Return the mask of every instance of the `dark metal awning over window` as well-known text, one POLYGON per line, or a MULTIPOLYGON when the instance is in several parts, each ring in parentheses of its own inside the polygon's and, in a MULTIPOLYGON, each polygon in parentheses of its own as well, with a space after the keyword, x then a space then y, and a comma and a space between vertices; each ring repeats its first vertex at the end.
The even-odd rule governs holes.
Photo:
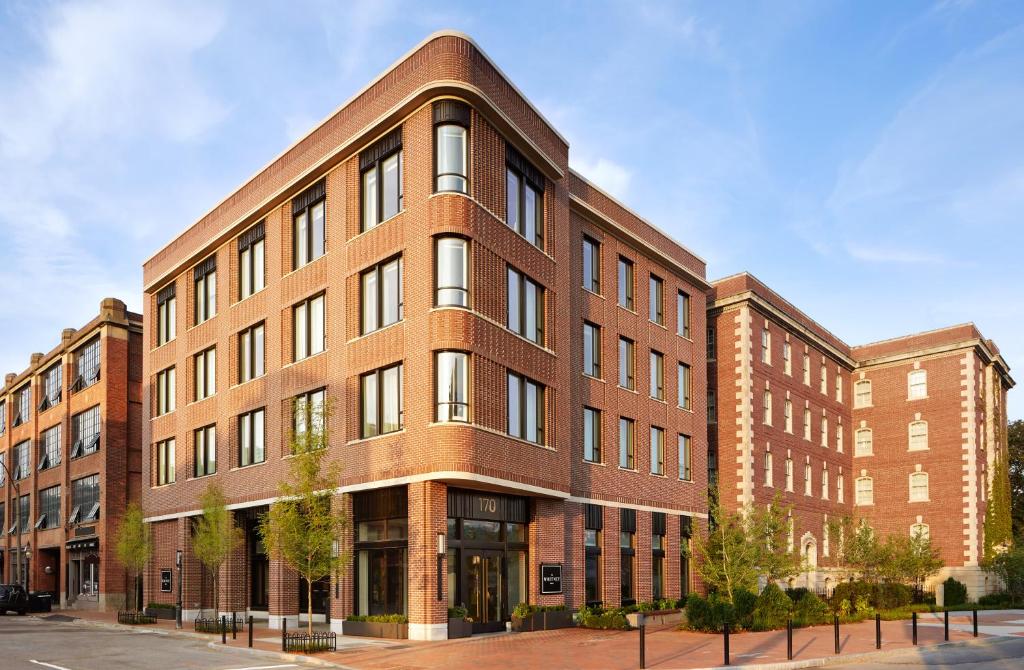
POLYGON ((99 541, 96 537, 91 539, 67 541, 66 546, 67 550, 71 551, 75 551, 95 549, 99 549, 99 541))

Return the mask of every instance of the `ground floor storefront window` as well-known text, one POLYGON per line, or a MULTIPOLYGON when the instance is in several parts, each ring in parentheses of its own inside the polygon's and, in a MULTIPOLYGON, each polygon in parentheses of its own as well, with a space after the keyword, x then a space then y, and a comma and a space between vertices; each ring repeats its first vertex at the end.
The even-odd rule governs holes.
POLYGON ((623 606, 635 604, 636 546, 636 510, 622 508, 620 512, 620 599, 623 606))
POLYGON ((599 606, 602 602, 602 573, 601 538, 603 526, 603 512, 601 506, 586 504, 584 510, 585 591, 585 602, 587 606, 599 606))
POLYGON ((353 495, 353 513, 355 529, 354 564, 355 614, 362 615, 408 614, 408 507, 406 486, 357 493, 353 495))
POLYGON ((692 526, 692 521, 691 517, 685 516, 680 516, 680 589, 682 598, 686 598, 691 590, 691 562, 692 550, 691 546, 692 526))
POLYGON ((664 512, 652 512, 652 595, 654 600, 659 600, 665 597, 665 549, 666 517, 664 512))
POLYGON ((100 572, 99 543, 96 539, 72 542, 68 544, 67 589, 66 594, 69 602, 80 601, 98 601, 100 590, 100 572))

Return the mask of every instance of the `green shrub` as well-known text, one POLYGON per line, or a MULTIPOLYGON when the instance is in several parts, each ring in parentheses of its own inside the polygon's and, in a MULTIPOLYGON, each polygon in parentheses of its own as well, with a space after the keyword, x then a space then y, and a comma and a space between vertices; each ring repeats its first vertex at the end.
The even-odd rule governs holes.
POLYGON ((513 609, 512 616, 522 619, 531 616, 532 614, 549 611, 563 611, 567 609, 566 604, 543 606, 526 603, 520 603, 513 609))
MULTIPOLYGON (((986 594, 978 598, 978 604, 984 606, 1007 606, 1011 604, 1012 600, 1007 592, 997 592, 995 593, 986 594)), ((948 600, 946 605, 949 606, 948 600)))
POLYGON ((757 598, 752 617, 752 630, 759 631, 775 630, 786 626, 792 607, 792 601, 775 583, 769 583, 757 598))
POLYGON ((174 610, 176 609, 176 605, 171 603, 160 603, 152 602, 146 605, 146 609, 174 610))
POLYGON ((706 599, 695 593, 691 593, 686 604, 687 620, 685 626, 692 630, 704 632, 722 632, 724 623, 729 623, 732 628, 736 625, 736 614, 735 607, 720 595, 713 593, 706 599))
POLYGON ((625 614, 621 608, 614 609, 592 608, 583 607, 579 613, 578 622, 581 627, 594 629, 611 630, 629 630, 631 627, 625 614))
POLYGON ((943 584, 944 588, 944 606, 956 606, 961 605, 967 602, 967 589, 965 585, 957 580, 953 577, 949 577, 943 584))
POLYGON ((734 625, 738 629, 740 628, 750 630, 753 624, 753 614, 758 598, 757 594, 746 590, 737 590, 734 594, 735 621, 730 621, 730 625, 734 625))
POLYGON ((830 618, 829 608, 827 604, 813 592, 806 591, 799 600, 797 600, 794 606, 793 615, 795 625, 802 626, 809 626, 823 624, 828 622, 830 618))
POLYGON ((453 607, 448 607, 448 619, 465 619, 468 615, 468 609, 462 606, 457 606, 453 607))
POLYGON ((913 591, 908 585, 897 583, 886 583, 875 586, 875 595, 871 602, 872 606, 878 609, 891 609, 903 607, 912 603, 913 599, 913 591))
POLYGON ((787 588, 786 593, 794 603, 798 602, 803 598, 806 593, 812 593, 805 587, 796 587, 794 588, 787 588))
POLYGON ((388 614, 384 615, 348 615, 345 620, 356 622, 387 623, 404 624, 408 624, 408 619, 406 615, 398 614, 388 614))

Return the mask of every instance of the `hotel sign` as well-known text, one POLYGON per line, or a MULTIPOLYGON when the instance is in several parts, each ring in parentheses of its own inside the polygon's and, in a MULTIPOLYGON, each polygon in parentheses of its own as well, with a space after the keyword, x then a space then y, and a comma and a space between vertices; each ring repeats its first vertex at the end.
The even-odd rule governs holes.
POLYGON ((541 594, 558 594, 562 593, 562 564, 541 564, 541 579, 540 590, 541 594))

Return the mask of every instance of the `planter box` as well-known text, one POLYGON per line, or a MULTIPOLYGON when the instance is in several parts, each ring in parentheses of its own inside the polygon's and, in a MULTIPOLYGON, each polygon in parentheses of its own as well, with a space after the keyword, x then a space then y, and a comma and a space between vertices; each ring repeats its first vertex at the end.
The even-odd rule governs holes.
POLYGON ((677 624, 683 621, 685 617, 683 610, 663 610, 642 613, 640 612, 635 612, 627 614, 627 619, 633 628, 639 628, 639 622, 640 614, 644 614, 644 620, 646 624, 658 625, 663 624, 677 624))
POLYGON ((175 609, 159 608, 146 608, 144 613, 148 616, 163 620, 175 620, 175 609))
POLYGON ((523 618, 512 616, 512 630, 516 632, 527 632, 565 628, 573 626, 573 615, 571 610, 560 610, 536 612, 523 618))
POLYGON ((457 639, 471 637, 473 623, 462 618, 448 618, 448 639, 457 639))
POLYGON ((408 624, 368 622, 344 620, 342 624, 342 635, 348 635, 392 639, 408 639, 408 624))

